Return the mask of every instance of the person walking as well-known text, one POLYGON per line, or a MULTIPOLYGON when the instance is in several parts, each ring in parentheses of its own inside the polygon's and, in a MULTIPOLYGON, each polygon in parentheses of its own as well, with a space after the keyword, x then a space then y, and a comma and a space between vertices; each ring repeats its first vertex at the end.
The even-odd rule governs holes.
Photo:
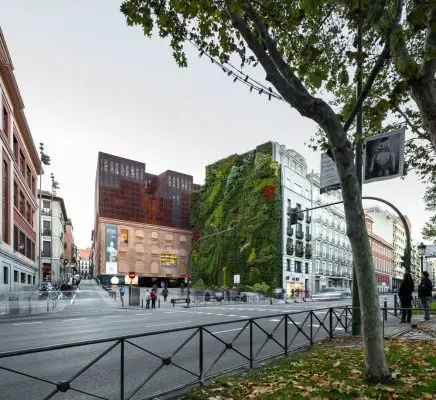
POLYGON ((157 296, 155 291, 153 289, 152 292, 150 294, 151 304, 151 308, 154 309, 156 308, 156 300, 157 296))
POLYGON ((144 294, 144 298, 146 306, 146 309, 149 309, 150 307, 150 294, 148 289, 147 289, 144 294))
POLYGON ((424 310, 424 320, 426 321, 430 320, 430 308, 432 296, 432 288, 433 286, 431 280, 429 279, 429 275, 428 271, 423 271, 421 277, 421 281, 418 287, 418 296, 421 302, 422 306, 424 310))
POLYGON ((121 284, 119 291, 120 289, 120 296, 122 307, 124 307, 124 303, 125 287, 122 285, 121 284))
POLYGON ((165 303, 166 302, 168 295, 168 291, 167 287, 164 287, 162 291, 162 294, 164 298, 165 303))
POLYGON ((412 294, 414 291, 414 285, 413 280, 410 273, 406 272, 404 274, 402 282, 400 283, 399 292, 398 292, 400 300, 402 311, 402 318, 400 323, 411 323, 412 311, 411 309, 412 305, 412 294))

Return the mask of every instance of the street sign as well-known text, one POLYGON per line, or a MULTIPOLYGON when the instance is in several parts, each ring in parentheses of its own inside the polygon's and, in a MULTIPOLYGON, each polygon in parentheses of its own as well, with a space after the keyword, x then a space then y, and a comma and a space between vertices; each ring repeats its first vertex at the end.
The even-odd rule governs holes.
POLYGON ((136 274, 135 272, 129 272, 129 278, 133 280, 135 278, 136 274))
POLYGON ((234 284, 240 284, 240 275, 234 275, 234 284))

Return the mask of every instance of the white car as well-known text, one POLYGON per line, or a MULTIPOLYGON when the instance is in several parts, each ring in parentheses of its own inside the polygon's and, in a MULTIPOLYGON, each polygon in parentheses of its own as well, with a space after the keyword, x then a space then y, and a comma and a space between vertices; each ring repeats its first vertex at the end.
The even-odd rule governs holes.
POLYGON ((340 300, 345 299, 351 296, 351 292, 349 291, 342 290, 337 288, 327 288, 322 291, 318 292, 315 293, 311 296, 313 300, 320 300, 318 301, 327 300, 340 300))

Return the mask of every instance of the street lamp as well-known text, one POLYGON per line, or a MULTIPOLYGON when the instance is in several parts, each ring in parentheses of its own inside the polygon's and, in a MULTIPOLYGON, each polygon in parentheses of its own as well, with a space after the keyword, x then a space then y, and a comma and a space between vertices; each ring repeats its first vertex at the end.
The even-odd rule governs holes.
POLYGON ((423 271, 423 263, 425 255, 426 250, 426 246, 422 241, 421 243, 418 247, 417 245, 418 251, 418 253, 421 258, 421 274, 423 271))
POLYGON ((40 142, 39 144, 40 156, 40 173, 39 206, 39 230, 38 234, 39 246, 38 276, 38 284, 41 285, 42 281, 42 270, 41 249, 42 222, 41 213, 41 205, 42 199, 41 195, 42 189, 42 175, 44 174, 43 165, 50 165, 50 158, 44 151, 44 143, 40 142))

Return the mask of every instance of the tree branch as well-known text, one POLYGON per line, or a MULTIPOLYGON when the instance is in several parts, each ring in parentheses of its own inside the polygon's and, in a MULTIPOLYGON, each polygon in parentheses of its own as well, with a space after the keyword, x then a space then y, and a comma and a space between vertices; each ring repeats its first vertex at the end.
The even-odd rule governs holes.
POLYGON ((428 61, 424 59, 423 63, 421 67, 421 75, 425 76, 434 77, 436 72, 436 27, 436 3, 430 11, 428 17, 428 21, 429 25, 426 31, 424 53, 424 58, 429 57, 428 61))
POLYGON ((368 95, 372 87, 374 82, 385 63, 389 59, 391 55, 391 38, 393 30, 396 28, 400 19, 403 5, 403 0, 397 0, 397 6, 396 15, 394 21, 390 24, 385 34, 385 45, 368 77, 368 78, 357 101, 345 123, 344 128, 345 132, 347 132, 368 95))

